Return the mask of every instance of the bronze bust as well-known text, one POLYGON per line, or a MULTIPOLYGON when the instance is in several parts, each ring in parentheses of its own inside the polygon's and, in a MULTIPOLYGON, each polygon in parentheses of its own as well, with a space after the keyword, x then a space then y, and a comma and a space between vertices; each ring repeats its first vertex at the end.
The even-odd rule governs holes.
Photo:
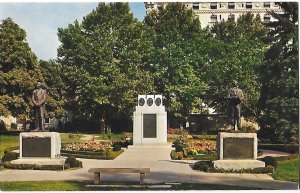
POLYGON ((44 121, 45 109, 46 95, 46 91, 41 88, 41 84, 39 81, 37 84, 37 88, 38 89, 34 90, 32 97, 32 101, 34 105, 34 110, 35 126, 35 130, 44 130, 44 121))

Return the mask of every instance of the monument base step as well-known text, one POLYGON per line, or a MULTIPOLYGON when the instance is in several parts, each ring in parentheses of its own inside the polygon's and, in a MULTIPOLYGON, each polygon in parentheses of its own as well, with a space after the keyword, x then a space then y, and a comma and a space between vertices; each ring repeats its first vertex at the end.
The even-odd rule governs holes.
POLYGON ((212 162, 215 168, 229 170, 235 170, 248 169, 252 169, 260 167, 265 167, 265 162, 257 160, 217 160, 212 162))
POLYGON ((65 159, 63 158, 52 158, 54 159, 48 158, 19 158, 21 159, 13 160, 12 159, 11 164, 28 164, 45 165, 63 165, 65 163, 65 159))

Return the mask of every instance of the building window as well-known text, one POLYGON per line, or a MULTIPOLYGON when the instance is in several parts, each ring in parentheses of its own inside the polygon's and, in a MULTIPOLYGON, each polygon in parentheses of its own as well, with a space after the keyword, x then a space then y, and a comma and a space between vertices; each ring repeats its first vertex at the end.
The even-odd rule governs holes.
POLYGON ((271 18, 271 15, 266 15, 268 14, 264 15, 264 22, 270 22, 271 18))
POLYGON ((228 14, 228 19, 233 19, 234 20, 235 19, 235 15, 234 14, 230 14, 229 16, 228 14))
POLYGON ((157 10, 161 11, 162 9, 163 11, 163 6, 161 5, 157 5, 157 10))
POLYGON ((248 9, 252 9, 252 2, 246 2, 246 8, 248 9))
POLYGON ((193 9, 195 10, 199 10, 199 3, 193 3, 193 9))
POLYGON ((271 5, 270 2, 264 2, 263 5, 265 8, 270 8, 271 5))
POLYGON ((235 3, 233 2, 229 2, 228 5, 228 9, 234 9, 235 7, 235 3))
POLYGON ((211 15, 211 21, 212 23, 216 23, 217 21, 217 15, 211 15))
POLYGON ((45 124, 50 124, 50 118, 45 118, 45 124))
POLYGON ((217 2, 214 2, 210 3, 210 8, 213 9, 217 9, 217 2))

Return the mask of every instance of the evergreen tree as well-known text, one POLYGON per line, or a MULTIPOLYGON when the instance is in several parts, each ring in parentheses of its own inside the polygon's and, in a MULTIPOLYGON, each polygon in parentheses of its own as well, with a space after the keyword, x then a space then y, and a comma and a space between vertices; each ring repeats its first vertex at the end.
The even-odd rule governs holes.
POLYGON ((260 136, 262 137, 269 138, 272 142, 283 143, 295 143, 298 141, 299 101, 299 75, 298 66, 299 62, 298 55, 298 2, 285 2, 280 4, 284 12, 283 14, 272 13, 272 16, 277 20, 268 24, 270 29, 269 36, 271 43, 270 49, 266 52, 264 62, 260 70, 262 87, 261 90, 259 105, 261 112, 260 120, 259 122, 261 127, 260 136))

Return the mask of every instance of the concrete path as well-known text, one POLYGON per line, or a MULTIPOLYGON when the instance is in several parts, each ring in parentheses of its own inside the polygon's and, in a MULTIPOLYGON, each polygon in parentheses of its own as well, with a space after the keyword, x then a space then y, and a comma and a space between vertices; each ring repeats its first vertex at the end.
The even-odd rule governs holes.
MULTIPOLYGON (((126 151, 114 160, 102 160, 80 159, 83 163, 83 168, 78 170, 58 171, 6 170, 0 172, 0 181, 51 181, 70 180, 83 181, 90 180, 92 185, 93 175, 94 174, 88 173, 88 169, 95 167, 101 167, 105 168, 116 167, 149 167, 151 171, 145 178, 145 183, 164 183, 169 182, 194 183, 217 184, 231 185, 272 189, 297 189, 298 183, 279 181, 273 180, 268 174, 221 174, 200 172, 192 170, 191 166, 194 161, 170 160, 171 145, 169 148, 124 149, 126 151)), ((101 182, 132 182, 139 183, 139 174, 101 174, 101 182)))
POLYGON ((260 152, 261 150, 263 154, 257 158, 262 158, 268 156, 276 157, 287 156, 291 155, 290 153, 277 151, 271 150, 260 149, 260 152))
POLYGON ((80 139, 81 140, 87 140, 88 141, 93 140, 94 137, 92 135, 88 135, 84 134, 83 135, 80 139))

